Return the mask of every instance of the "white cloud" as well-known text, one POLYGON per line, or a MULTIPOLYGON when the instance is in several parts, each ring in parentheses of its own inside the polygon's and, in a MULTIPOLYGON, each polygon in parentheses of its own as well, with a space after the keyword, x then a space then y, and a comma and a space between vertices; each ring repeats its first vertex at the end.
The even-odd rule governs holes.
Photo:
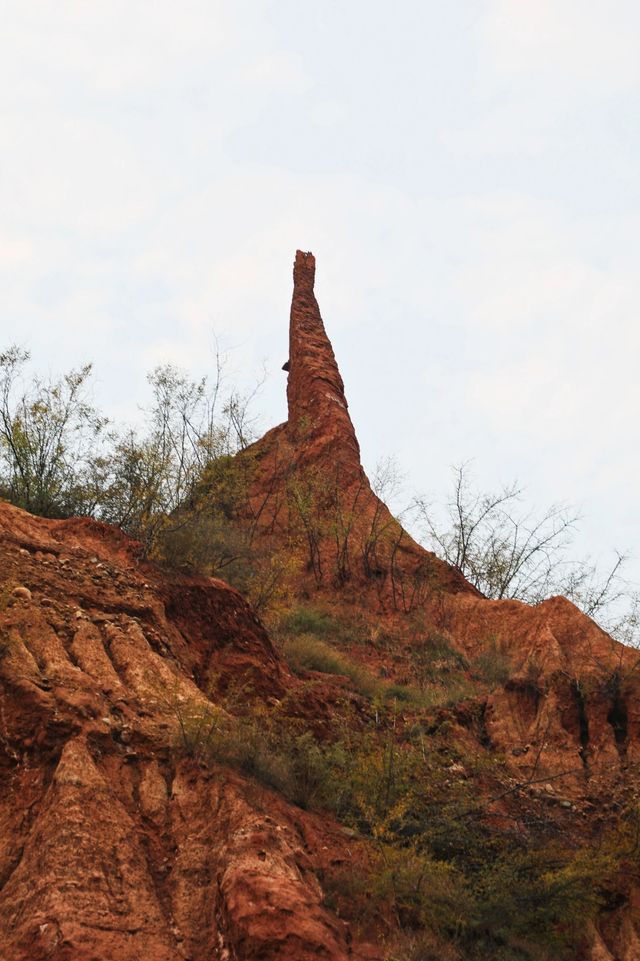
POLYGON ((304 70, 301 58, 281 53, 260 57, 250 64, 244 72, 243 79, 250 86, 263 88, 267 87, 273 90, 290 90, 293 86, 298 94, 308 89, 310 80, 304 70))
POLYGON ((31 242, 27 239, 0 234, 0 271, 11 269, 27 264, 31 259, 33 255, 33 247, 31 242))
POLYGON ((640 78, 640 59, 638 55, 638 39, 640 32, 640 9, 634 0, 490 0, 485 23, 485 34, 489 55, 496 72, 503 77, 511 78, 527 73, 559 80, 563 84, 589 86, 601 93, 627 88, 636 84, 640 78))
POLYGON ((212 56, 229 42, 235 31, 236 16, 231 15, 233 8, 219 0, 184 0, 179 6, 166 0, 156 0, 151 7, 146 0, 111 0, 107 3, 87 3, 82 0, 39 0, 33 3, 17 5, 9 0, 0 4, 2 16, 3 75, 28 82, 28 89, 45 92, 48 85, 44 80, 43 71, 50 71, 53 79, 72 78, 86 89, 110 95, 151 86, 171 86, 171 78, 195 62, 212 56), (32 75, 24 75, 25 66, 33 69, 32 75))

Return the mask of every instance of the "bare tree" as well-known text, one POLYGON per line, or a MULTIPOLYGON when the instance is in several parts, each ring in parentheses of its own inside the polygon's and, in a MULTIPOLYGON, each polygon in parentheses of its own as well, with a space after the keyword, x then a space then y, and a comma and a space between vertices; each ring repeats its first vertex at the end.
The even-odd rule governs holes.
POLYGON ((454 487, 442 522, 428 504, 419 498, 415 502, 415 509, 427 543, 486 596, 494 599, 515 598, 535 604, 552 595, 565 595, 614 635, 629 643, 637 636, 640 607, 640 597, 622 576, 627 555, 616 553, 612 566, 603 572, 600 567, 589 559, 572 559, 569 554, 579 515, 563 505, 553 505, 539 514, 522 507, 522 489, 515 483, 491 493, 479 493, 475 490, 468 463, 454 469, 454 487))
POLYGON ((578 517, 563 505, 553 505, 539 516, 521 509, 521 489, 514 483, 494 493, 480 494, 473 489, 468 464, 456 468, 453 494, 447 506, 447 518, 444 526, 439 525, 428 505, 419 499, 416 503, 419 517, 425 528, 426 537, 437 553, 463 573, 465 577, 485 595, 492 598, 519 598, 534 604, 553 593, 566 558, 566 554, 578 517))
POLYGON ((307 547, 308 554, 307 567, 311 570, 318 585, 323 582, 323 571, 321 547, 325 531, 324 506, 323 497, 326 493, 320 479, 315 475, 307 471, 297 469, 291 473, 287 480, 287 496, 289 504, 289 516, 291 532, 295 537, 297 527, 307 547))
POLYGON ((371 487, 376 497, 374 509, 367 527, 362 538, 361 549, 364 572, 369 577, 380 577, 387 573, 388 565, 388 557, 381 554, 393 555, 394 533, 399 521, 390 513, 389 505, 397 498, 403 478, 393 457, 385 457, 377 463, 372 476, 371 487))

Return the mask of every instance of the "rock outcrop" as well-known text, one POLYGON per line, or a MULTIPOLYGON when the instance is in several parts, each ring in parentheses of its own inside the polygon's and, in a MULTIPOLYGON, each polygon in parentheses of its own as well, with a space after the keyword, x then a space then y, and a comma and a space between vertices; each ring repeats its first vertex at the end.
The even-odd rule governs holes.
POLYGON ((349 412, 343 383, 331 344, 326 333, 314 292, 315 274, 315 259, 312 253, 297 251, 293 270, 294 284, 290 321, 289 367, 287 389, 288 411, 287 432, 293 445, 301 449, 307 466, 320 461, 326 471, 329 460, 339 475, 340 483, 349 486, 363 477, 359 446, 349 412))
MULTIPOLYGON (((321 598, 340 592, 345 603, 379 611, 377 616, 402 622, 407 613, 419 616, 470 661, 497 647, 509 663, 509 677, 476 704, 481 720, 480 740, 484 748, 504 755, 505 766, 524 795, 541 796, 581 812, 593 810, 624 783, 632 785, 640 740, 640 677, 638 653, 615 641, 564 598, 553 598, 533 608, 518 601, 492 601, 482 597, 459 573, 420 547, 398 526, 373 491, 361 467, 358 443, 349 413, 342 379, 314 296, 315 260, 310 253, 297 252, 294 268, 294 290, 291 314, 288 385, 289 421, 265 436, 253 449, 260 468, 255 486, 262 496, 268 489, 279 505, 280 532, 292 528, 285 489, 294 471, 311 469, 317 489, 319 477, 331 493, 318 503, 328 520, 318 535, 317 555, 321 559, 322 577, 312 563, 307 564, 306 592, 321 598), (347 573, 339 570, 336 530, 342 530, 342 550, 351 552, 347 573), (366 550, 375 538, 375 548, 367 559, 366 550)), ((630 944, 636 936, 609 933, 610 944, 630 944)), ((278 536, 273 514, 269 519, 270 536, 278 536)), ((395 651, 393 670, 403 663, 402 653, 395 651)), ((623 949, 628 959, 640 957, 633 947, 623 949)), ((619 931, 630 924, 627 915, 619 931)))
MULTIPOLYGON (((259 961, 381 961, 382 952, 331 911, 321 884, 327 871, 354 862, 354 830, 344 831, 329 818, 302 810, 247 776, 185 750, 192 719, 226 718, 229 691, 241 692, 241 711, 257 705, 258 717, 286 703, 317 730, 330 730, 334 706, 341 705, 354 725, 378 717, 343 677, 320 689, 295 676, 246 601, 223 581, 168 571, 141 560, 137 543, 95 520, 41 520, 0 502, 0 956, 8 961, 259 961)), ((507 672, 486 692, 438 710, 448 729, 477 756, 499 761, 503 788, 486 802, 490 818, 507 818, 508 830, 597 835, 600 821, 623 793, 632 793, 640 743, 640 674, 637 654, 616 642, 564 598, 553 598, 537 606, 485 599, 455 570, 415 543, 373 491, 364 472, 340 372, 315 299, 313 254, 296 252, 288 368, 288 419, 242 455, 250 487, 246 516, 257 544, 301 560, 291 593, 314 604, 332 604, 367 623, 373 640, 381 624, 400 639, 395 648, 362 644, 354 654, 392 681, 409 670, 410 656, 428 654, 432 632, 467 664, 498 649, 507 672)), ((639 893, 627 884, 600 924, 589 923, 575 959, 640 959, 634 902, 639 893)), ((481 795, 487 787, 481 777, 473 789, 481 795)))
MULTIPOLYGON (((420 611, 469 659, 481 654, 488 646, 497 645, 512 665, 508 682, 488 698, 484 712, 486 736, 495 749, 505 751, 513 768, 523 777, 554 777, 568 770, 564 784, 578 789, 590 780, 624 768, 640 749, 637 700, 640 689, 636 653, 617 643, 568 601, 556 597, 534 608, 517 601, 491 601, 482 597, 458 572, 418 545, 395 521, 372 489, 361 466, 359 446, 348 410, 343 381, 314 296, 315 260, 312 254, 297 251, 294 266, 294 287, 291 311, 287 423, 268 433, 251 451, 259 465, 256 484, 259 497, 278 505, 281 533, 292 526, 287 488, 293 478, 312 477, 312 491, 322 491, 313 508, 325 515, 325 526, 317 525, 317 549, 322 579, 308 557, 308 589, 333 593, 337 585, 384 614, 402 619, 409 607, 420 611), (348 571, 340 570, 336 542, 341 538, 342 559, 349 554, 348 571)), ((268 536, 275 538, 273 516, 267 508, 268 536)))
POLYGON ((247 450, 244 456, 252 462, 251 514, 268 539, 290 537, 292 530, 302 528, 311 551, 307 562, 316 582, 333 583, 361 575, 363 568, 380 576, 393 565, 397 578, 378 579, 376 586, 393 605, 395 592, 412 592, 425 578, 436 581, 448 591, 460 591, 478 594, 460 573, 423 548, 395 521, 384 502, 374 493, 361 464, 359 445, 349 411, 343 380, 314 295, 316 260, 311 252, 296 251, 290 323, 287 393, 288 419, 247 450), (336 553, 341 555, 336 572, 336 553))
POLYGON ((207 578, 169 575, 136 559, 136 545, 112 529, 93 521, 46 521, 0 503, 0 566, 3 582, 0 603, 0 957, 9 961, 190 961, 270 959, 347 961, 347 927, 326 910, 316 874, 329 857, 339 857, 346 840, 334 826, 285 803, 276 795, 224 769, 203 768, 181 752, 181 725, 217 708, 216 690, 230 683, 248 683, 254 697, 274 702, 293 680, 247 603, 225 583, 207 578))

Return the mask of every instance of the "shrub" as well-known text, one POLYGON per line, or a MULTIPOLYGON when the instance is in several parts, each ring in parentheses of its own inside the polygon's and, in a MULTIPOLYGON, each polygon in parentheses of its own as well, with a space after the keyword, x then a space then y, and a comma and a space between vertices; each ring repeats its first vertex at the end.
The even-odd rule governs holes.
POLYGON ((370 633, 368 627, 356 617, 348 618, 341 618, 317 608, 300 605, 289 612, 282 620, 280 627, 284 633, 294 635, 309 634, 345 645, 360 644, 370 639, 370 633))
POLYGON ((475 690, 468 677, 468 663, 463 654, 454 648, 450 640, 442 632, 431 630, 426 633, 426 637, 420 637, 420 633, 412 640, 409 652, 413 672, 420 690, 418 701, 423 707, 454 706, 467 697, 473 696, 475 690))
POLYGON ((436 631, 430 631, 425 639, 417 638, 412 641, 410 648, 410 655, 414 674, 419 684, 423 686, 437 682, 441 682, 445 675, 460 674, 467 669, 468 665, 463 655, 455 649, 444 635, 436 631))
POLYGON ((538 959, 545 961, 568 956, 575 957, 575 951, 588 921, 594 918, 601 903, 601 885, 612 872, 613 860, 604 852, 575 852, 550 845, 542 846, 525 851, 517 846, 503 844, 498 855, 479 873, 474 885, 474 907, 467 922, 464 942, 476 950, 472 957, 496 956, 506 959, 538 959))
POLYGON ((459 929, 471 907, 464 879, 452 865, 432 859, 427 853, 417 851, 414 847, 400 848, 389 845, 380 845, 377 864, 371 875, 372 892, 381 899, 392 903, 395 914, 402 928, 418 928, 453 932, 459 929))
POLYGON ((399 934, 388 946, 388 952, 385 961, 460 961, 460 956, 454 946, 446 943, 429 931, 410 931, 399 934))
POLYGON ((87 384, 91 371, 91 364, 70 372, 56 380, 45 380, 35 377, 25 383, 24 376, 29 354, 15 345, 0 354, 0 486, 3 495, 14 504, 31 512, 50 517, 64 517, 76 513, 91 513, 95 507, 95 463, 106 421, 87 401, 87 384))
POLYGON ((282 627, 285 632, 295 635, 304 634, 311 634, 322 637, 330 636, 335 633, 335 622, 327 613, 315 608, 303 606, 297 606, 283 620, 282 627))
POLYGON ((154 556, 173 567, 186 568, 212 576, 222 577, 233 582, 240 589, 245 587, 253 573, 250 554, 246 540, 240 527, 221 515, 203 508, 181 511, 166 519, 157 532, 154 556))
POLYGON ((317 638, 310 635, 299 635, 284 640, 283 651, 290 665, 295 672, 312 670, 324 673, 341 675, 345 673, 345 665, 344 658, 330 646, 317 638))
POLYGON ((178 732, 174 746, 185 754, 205 762, 215 759, 218 748, 219 739, 223 736, 223 732, 230 719, 222 709, 202 700, 195 698, 188 700, 178 693, 178 689, 159 699, 162 706, 174 715, 178 723, 178 732))
MULTIPOLYGON (((370 873, 362 863, 352 857, 348 862, 331 865, 321 878, 325 906, 340 916, 353 917, 356 910, 359 921, 370 921, 379 910, 378 900, 372 897, 370 878, 370 873)), ((366 849, 362 848, 363 854, 366 849)))
POLYGON ((471 666, 473 676, 486 683, 492 688, 504 684, 508 679, 512 671, 510 658, 501 646, 497 638, 493 635, 485 642, 486 646, 482 652, 474 658, 471 666))
POLYGON ((264 615, 287 601, 291 590, 292 579, 297 572, 298 566, 295 558, 286 551, 259 551, 252 546, 253 572, 247 583, 246 591, 248 598, 254 609, 264 615))
POLYGON ((465 678, 445 678, 443 683, 422 687, 379 680, 364 666, 355 662, 320 638, 303 634, 283 638, 282 651, 295 674, 309 670, 348 677, 357 692, 370 699, 377 698, 381 703, 396 701, 416 709, 428 709, 439 706, 452 706, 474 693, 474 689, 465 678))
POLYGON ((420 697, 420 693, 406 685, 402 684, 393 683, 386 686, 384 692, 386 700, 396 700, 403 703, 417 703, 420 697))
POLYGON ((357 691, 365 697, 372 698, 381 690, 381 685, 366 668, 355 663, 320 639, 304 633, 285 639, 283 646, 283 651, 293 671, 312 670, 327 674, 342 675, 348 677, 357 691))
POLYGON ((595 917, 623 857, 626 864, 636 825, 630 821, 623 836, 602 839, 596 854, 588 848, 573 851, 574 837, 566 845, 505 834, 485 819, 486 811, 476 786, 480 777, 473 756, 453 753, 438 737, 427 740, 421 730, 399 745, 392 721, 386 720, 386 728, 344 733, 344 740, 330 744, 318 742, 302 724, 277 712, 237 719, 199 704, 178 708, 182 713, 180 748, 203 763, 220 761, 267 785, 298 806, 325 809, 361 832, 371 854, 364 880, 347 868, 325 883, 328 899, 371 919, 377 914, 394 918, 404 935, 390 950, 387 961, 429 961, 433 958, 455 959, 454 947, 466 961, 484 961, 488 957, 510 961, 553 961, 564 957, 564 949, 578 945, 585 921, 595 917))
POLYGON ((179 736, 177 746, 179 750, 203 764, 216 763, 226 764, 272 788, 300 807, 321 806, 328 803, 329 793, 334 794, 333 782, 335 770, 347 763, 340 745, 321 747, 309 731, 302 730, 289 720, 277 722, 269 716, 237 718, 230 717, 213 707, 204 706, 199 703, 183 704, 176 701, 174 707, 179 723, 179 736))

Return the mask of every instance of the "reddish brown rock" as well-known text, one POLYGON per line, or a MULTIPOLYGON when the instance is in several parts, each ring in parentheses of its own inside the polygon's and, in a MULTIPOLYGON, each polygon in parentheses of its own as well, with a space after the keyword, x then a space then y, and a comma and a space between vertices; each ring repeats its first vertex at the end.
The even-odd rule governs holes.
POLYGON ((317 585, 335 586, 336 581, 356 581, 364 571, 378 578, 367 586, 389 605, 405 605, 416 584, 428 580, 440 583, 449 590, 477 593, 457 571, 417 545, 393 518, 385 504, 375 495, 360 462, 360 448, 349 413, 343 382, 315 295, 315 259, 312 253, 297 251, 293 271, 294 286, 291 304, 287 393, 288 421, 270 431, 243 455, 251 461, 254 474, 250 509, 257 527, 271 540, 273 536, 287 538, 296 529, 310 551, 304 559, 317 585), (380 575, 389 568, 392 553, 396 572, 404 576, 395 580, 380 575), (336 552, 340 555, 336 577, 336 552), (319 529, 311 530, 316 520, 319 529))
POLYGON ((290 321, 289 373, 287 387, 288 415, 287 430, 293 444, 304 449, 305 464, 311 465, 316 459, 322 459, 326 470, 328 458, 332 458, 334 466, 339 470, 341 483, 350 484, 363 476, 360 460, 360 449, 349 413, 343 383, 331 344, 326 333, 314 292, 315 274, 315 259, 312 253, 297 251, 293 270, 294 284, 290 321))
POLYGON ((637 757, 640 746, 637 704, 640 693, 637 652, 618 643, 564 597, 554 597, 534 607, 515 601, 494 601, 458 594, 447 598, 441 618, 453 640, 471 659, 493 644, 508 657, 510 677, 488 697, 484 719, 487 737, 493 747, 506 753, 510 764, 523 778, 561 777, 561 791, 587 791, 591 783, 619 775, 637 757))
POLYGON ((0 561, 4 584, 18 583, 26 588, 0 611, 0 957, 18 961, 209 961, 214 957, 231 961, 347 960, 346 926, 326 910, 316 872, 328 849, 340 851, 340 836, 331 825, 289 806, 273 794, 227 771, 202 770, 194 761, 180 759, 180 719, 217 710, 215 691, 230 680, 266 701, 280 697, 289 674, 253 612, 239 594, 221 582, 202 577, 171 576, 136 559, 136 546, 117 532, 91 522, 42 520, 0 503, 0 561), (97 562, 106 573, 95 582, 97 562))
MULTIPOLYGON (((482 749, 505 756, 505 768, 519 792, 566 809, 589 810, 595 800, 624 785, 640 750, 640 680, 637 653, 617 643, 567 600, 555 597, 533 608, 516 601, 491 601, 482 597, 459 573, 424 550, 396 524, 373 492, 362 470, 358 444, 348 410, 344 387, 314 294, 315 259, 298 251, 294 267, 294 290, 291 313, 287 424, 268 433, 251 451, 257 463, 255 492, 264 514, 266 536, 276 540, 295 531, 296 518, 291 506, 291 477, 309 497, 318 492, 314 502, 325 523, 316 525, 316 562, 308 555, 300 593, 336 604, 336 591, 342 610, 375 611, 400 633, 407 613, 423 618, 425 634, 434 629, 471 662, 484 652, 497 648, 508 663, 508 678, 471 707, 467 720, 462 706, 458 718, 479 736, 482 749), (338 570, 336 547, 340 540, 350 559, 344 574, 338 570), (366 544, 376 539, 375 552, 366 557, 366 544)), ((606 933, 594 931, 593 959, 610 950, 630 959, 638 957, 631 913, 617 913, 606 933)), ((377 658, 374 665, 396 673, 404 655, 395 650, 393 659, 377 658)))
MULTIPOLYGON (((240 690, 262 710, 286 701, 320 733, 330 733, 334 713, 347 703, 354 726, 372 710, 343 677, 312 688, 294 678, 253 611, 237 592, 219 580, 171 573, 141 562, 139 545, 105 525, 85 519, 49 522, 0 503, 0 859, 0 957, 13 961, 365 961, 380 961, 381 949, 363 943, 326 905, 320 880, 331 865, 352 863, 351 838, 326 818, 301 811, 258 784, 212 762, 203 765, 180 749, 185 719, 224 714, 221 693, 240 690)), ((250 521, 263 544, 292 554, 315 537, 315 551, 291 588, 307 601, 331 604, 370 625, 372 642, 351 652, 391 678, 409 666, 404 630, 415 648, 434 629, 470 663, 489 650, 499 649, 509 668, 489 693, 440 711, 454 742, 464 742, 475 756, 500 760, 504 784, 494 797, 486 796, 487 814, 519 826, 528 820, 595 836, 606 806, 630 789, 640 746, 640 675, 636 653, 618 644, 563 597, 536 606, 484 599, 454 570, 415 543, 372 491, 364 472, 343 384, 314 294, 315 262, 311 254, 296 253, 288 370, 288 422, 271 431, 244 455, 251 467, 250 521), (395 649, 377 648, 373 640, 383 626, 400 638, 395 649), (311 509, 314 531, 305 530, 297 499, 311 509)), ((601 922, 585 927, 586 945, 576 946, 575 960, 639 959, 637 891, 627 885, 601 922)))
POLYGON ((342 378, 314 296, 315 260, 312 254, 297 251, 294 267, 294 289, 291 310, 287 424, 268 433, 251 451, 258 464, 256 496, 264 499, 266 536, 276 540, 296 525, 286 485, 307 483, 310 493, 321 492, 313 506, 325 520, 317 525, 317 569, 308 568, 303 590, 332 598, 340 587, 345 601, 374 608, 402 625, 405 613, 422 611, 428 623, 443 633, 471 661, 493 644, 509 659, 511 678, 490 695, 483 709, 485 736, 494 749, 505 751, 512 767, 523 777, 557 777, 566 772, 565 789, 583 790, 587 782, 621 771, 638 753, 640 741, 636 655, 618 644, 565 598, 553 598, 534 608, 517 601, 491 601, 482 597, 459 573, 414 542, 374 494, 361 467, 359 447, 348 411, 342 378), (340 538, 349 562, 345 577, 336 577, 336 544, 340 538), (375 552, 365 559, 366 544, 377 537, 375 552))

